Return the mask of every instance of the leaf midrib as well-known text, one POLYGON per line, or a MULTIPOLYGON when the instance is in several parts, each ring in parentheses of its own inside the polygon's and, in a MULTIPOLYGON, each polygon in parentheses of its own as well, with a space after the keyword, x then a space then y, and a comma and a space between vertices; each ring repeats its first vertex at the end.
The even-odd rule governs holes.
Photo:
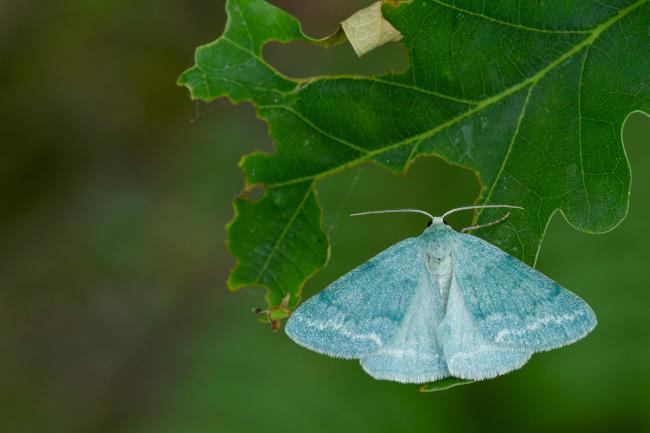
MULTIPOLYGON (((594 28, 587 37, 536 73, 525 80, 512 86, 497 94, 480 101, 472 108, 426 131, 395 143, 389 144, 380 148, 368 151, 362 156, 322 172, 285 181, 263 184, 269 188, 285 186, 300 183, 311 180, 316 181, 355 166, 399 147, 424 140, 452 126, 470 116, 479 112, 530 85, 534 85, 551 71, 567 60, 579 53, 583 48, 588 47, 604 32, 614 24, 636 9, 650 0, 640 0, 620 10, 619 13, 607 19, 594 28)), ((283 108, 292 110, 292 108, 284 104, 258 105, 258 110, 266 108, 283 108)), ((337 137, 336 140, 342 142, 347 141, 337 137)))

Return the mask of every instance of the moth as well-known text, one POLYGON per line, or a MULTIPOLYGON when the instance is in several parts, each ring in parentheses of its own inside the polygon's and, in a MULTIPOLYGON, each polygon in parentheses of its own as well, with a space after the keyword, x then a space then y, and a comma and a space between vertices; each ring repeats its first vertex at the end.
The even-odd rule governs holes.
POLYGON ((521 368, 535 352, 546 351, 570 344, 586 336, 596 325, 595 313, 583 300, 544 275, 495 246, 466 232, 504 221, 509 215, 485 225, 469 227, 458 232, 445 223, 445 217, 460 210, 483 208, 518 208, 505 205, 482 205, 452 209, 439 218, 417 209, 401 209, 361 213, 414 212, 428 216, 431 222, 421 235, 398 242, 343 276, 299 306, 286 323, 286 334, 298 344, 314 351, 338 358, 359 359, 363 369, 374 378, 405 383, 426 383, 450 377, 472 380, 488 379, 521 368))

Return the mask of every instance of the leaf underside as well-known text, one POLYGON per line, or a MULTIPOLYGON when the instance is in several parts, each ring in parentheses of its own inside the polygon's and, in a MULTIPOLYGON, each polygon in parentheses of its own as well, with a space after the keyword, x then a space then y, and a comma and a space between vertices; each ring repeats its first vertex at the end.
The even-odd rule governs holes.
MULTIPOLYGON (((197 48, 194 66, 183 73, 178 82, 190 90, 192 98, 208 101, 221 97, 254 103, 259 117, 266 121, 277 151, 273 154, 255 152, 244 157, 240 164, 245 174, 246 190, 234 203, 235 217, 228 226, 228 247, 238 261, 227 282, 232 290, 251 285, 266 288, 270 312, 288 298, 291 309, 297 305, 304 282, 325 265, 330 250, 315 189, 319 180, 370 160, 400 174, 420 155, 434 155, 477 172, 482 186, 478 203, 503 203, 522 206, 526 211, 513 213, 506 222, 474 233, 530 264, 534 264, 547 223, 557 209, 573 227, 584 232, 599 233, 613 229, 627 213, 631 175, 621 139, 622 124, 632 111, 650 112, 650 39, 648 28, 650 9, 649 1, 544 0, 487 2, 475 0, 415 0, 399 6, 383 5, 384 16, 402 33, 411 64, 405 72, 374 76, 329 76, 297 80, 283 75, 261 58, 264 43, 302 41, 325 46, 341 39, 340 31, 330 40, 313 40, 302 33, 298 20, 263 0, 228 0, 228 22, 224 34, 214 42, 197 48), (259 185, 267 190, 259 201, 247 199, 245 192, 259 185)), ((476 214, 477 223, 494 220, 498 210, 476 214)))

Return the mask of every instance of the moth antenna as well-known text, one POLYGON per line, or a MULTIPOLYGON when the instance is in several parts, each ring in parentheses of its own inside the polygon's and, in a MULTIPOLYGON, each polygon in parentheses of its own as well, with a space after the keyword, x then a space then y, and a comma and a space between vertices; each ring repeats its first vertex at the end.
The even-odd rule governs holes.
POLYGON ((350 216, 358 216, 374 214, 393 213, 415 213, 422 214, 428 216, 432 221, 435 217, 427 212, 417 209, 387 209, 385 210, 379 210, 356 213, 351 214, 350 216))
POLYGON ((453 209, 448 211, 442 215, 442 219, 449 215, 460 211, 477 209, 494 208, 503 208, 518 209, 523 210, 524 208, 519 206, 507 205, 474 205, 470 206, 467 206, 453 209))
POLYGON ((461 229, 461 233, 466 233, 473 230, 484 228, 494 225, 498 224, 506 220, 511 214, 512 213, 508 212, 505 215, 498 219, 485 224, 475 225, 461 229))

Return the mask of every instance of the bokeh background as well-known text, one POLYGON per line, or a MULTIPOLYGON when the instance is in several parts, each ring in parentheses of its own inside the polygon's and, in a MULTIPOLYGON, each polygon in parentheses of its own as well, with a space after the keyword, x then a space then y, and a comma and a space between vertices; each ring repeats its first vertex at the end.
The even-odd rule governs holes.
MULTIPOLYGON (((252 289, 229 294, 224 283, 233 261, 224 247, 224 224, 232 217, 231 202, 244 185, 236 163, 241 155, 258 148, 272 150, 265 128, 249 105, 193 103, 174 80, 191 63, 194 48, 219 36, 225 20, 223 0, 101 0, 41 2, 1 0, 0 9, 0 432, 90 433, 323 432, 650 432, 650 170, 650 119, 640 115, 631 116, 623 133, 634 176, 629 216, 615 231, 599 236, 576 233, 557 214, 551 223, 540 255, 539 268, 586 299, 598 314, 600 324, 590 337, 564 349, 536 355, 525 368, 501 378, 440 393, 419 394, 413 386, 374 381, 354 361, 333 360, 302 349, 256 321, 250 309, 263 305, 263 292, 252 289)), ((421 232, 425 221, 414 215, 348 218, 351 211, 409 206, 436 212, 473 202, 479 190, 474 174, 432 158, 419 159, 406 176, 394 176, 372 164, 323 181, 319 190, 333 247, 330 264, 306 286, 306 296, 397 240, 421 232)), ((336 72, 380 72, 406 68, 406 55, 399 45, 386 46, 359 60, 348 45, 326 50, 298 45, 270 45, 264 53, 272 64, 293 77, 336 72)), ((369 3, 353 0, 277 2, 299 17, 307 33, 321 37, 334 30, 338 22, 369 3)), ((462 226, 469 214, 451 221, 462 226)))

